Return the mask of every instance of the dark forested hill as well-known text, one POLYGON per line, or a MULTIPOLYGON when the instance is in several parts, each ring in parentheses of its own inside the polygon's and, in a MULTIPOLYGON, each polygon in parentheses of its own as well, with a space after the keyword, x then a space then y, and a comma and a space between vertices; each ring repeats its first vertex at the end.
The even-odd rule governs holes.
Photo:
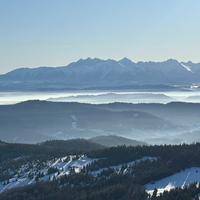
POLYGON ((170 121, 156 116, 143 111, 126 110, 122 111, 112 111, 108 109, 103 109, 99 106, 88 104, 75 103, 53 102, 35 100, 23 102, 13 105, 0 106, 0 139, 11 142, 32 143, 41 142, 46 140, 55 139, 87 138, 90 138, 95 136, 112 134, 117 135, 123 135, 138 140, 135 136, 135 132, 144 132, 149 134, 156 131, 171 131, 177 129, 176 125, 170 121))
POLYGON ((0 142, 0 162, 21 157, 21 156, 25 158, 31 156, 40 156, 40 155, 49 157, 48 156, 50 155, 55 156, 59 156, 73 154, 82 153, 88 151, 100 149, 106 148, 105 147, 99 144, 83 139, 73 139, 71 140, 64 141, 60 140, 52 140, 37 144, 29 144, 9 143, 1 141, 0 142))
POLYGON ((106 147, 101 144, 95 143, 95 141, 92 141, 84 139, 73 139, 69 140, 54 140, 46 141, 39 144, 42 146, 43 146, 55 148, 69 149, 74 150, 89 151, 93 150, 102 149, 106 147))
POLYGON ((106 136, 97 136, 89 139, 89 141, 90 141, 106 146, 110 147, 115 146, 120 146, 124 145, 129 146, 146 145, 147 145, 147 143, 134 140, 133 140, 126 138, 114 135, 110 135, 106 136))

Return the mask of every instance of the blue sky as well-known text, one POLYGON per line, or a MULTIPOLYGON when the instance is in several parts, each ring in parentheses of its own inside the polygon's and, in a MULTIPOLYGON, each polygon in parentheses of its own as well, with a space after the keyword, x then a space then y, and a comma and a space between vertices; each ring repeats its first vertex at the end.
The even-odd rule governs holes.
POLYGON ((10 71, 16 68, 25 67, 54 66, 64 66, 81 58, 94 57, 102 59, 112 59, 119 60, 126 57, 135 62, 142 61, 163 61, 172 58, 181 61, 185 61, 200 62, 200 58, 199 54, 200 50, 200 0, 106 0, 0 0, 0 74, 10 71))

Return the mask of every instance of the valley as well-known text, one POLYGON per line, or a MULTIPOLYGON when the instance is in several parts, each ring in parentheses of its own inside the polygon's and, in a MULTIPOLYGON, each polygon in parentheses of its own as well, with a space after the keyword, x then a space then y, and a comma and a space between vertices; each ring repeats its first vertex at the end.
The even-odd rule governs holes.
POLYGON ((200 104, 196 103, 173 102, 165 104, 155 103, 141 103, 137 104, 125 103, 95 104, 91 104, 71 102, 56 102, 33 100, 11 105, 0 105, 0 124, 1 128, 0 133, 1 139, 8 142, 29 143, 38 143, 46 140, 59 139, 68 140, 66 139, 81 138, 89 139, 93 137, 115 135, 150 144, 174 144, 198 142, 199 140, 198 134, 200 130, 200 113, 199 115, 200 104))

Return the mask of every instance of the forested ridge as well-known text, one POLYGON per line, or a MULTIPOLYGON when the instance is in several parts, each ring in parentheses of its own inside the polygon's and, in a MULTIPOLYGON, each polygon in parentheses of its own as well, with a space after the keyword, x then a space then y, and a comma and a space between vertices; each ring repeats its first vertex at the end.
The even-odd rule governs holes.
POLYGON ((92 149, 104 148, 104 147, 98 144, 82 139, 75 139, 71 140, 63 141, 59 140, 47 141, 43 143, 35 144, 27 144, 9 143, 1 141, 0 142, 0 182, 5 181, 12 176, 8 173, 8 169, 14 171, 24 164, 28 162, 32 162, 36 161, 42 164, 42 163, 52 159, 70 155, 78 155, 83 154, 88 151, 92 149))
MULTIPOLYGON (((152 184, 156 181, 174 174, 190 167, 200 167, 200 143, 193 144, 149 146, 122 146, 96 149, 88 151, 83 150, 67 149, 63 142, 57 141, 49 141, 43 144, 32 145, 16 144, 11 144, 0 141, 1 165, 1 181, 6 181, 9 177, 8 169, 14 169, 26 162, 30 162, 31 159, 42 161, 66 155, 77 155, 84 154, 91 158, 96 158, 93 162, 83 167, 80 173, 76 173, 72 167, 70 175, 64 175, 49 181, 41 181, 39 176, 35 184, 28 185, 23 187, 10 189, 0 194, 0 199, 28 199, 45 199, 81 199, 85 200, 96 199, 149 199, 188 199, 197 198, 197 195, 200 191, 198 182, 182 188, 176 188, 168 192, 165 192, 156 198, 156 188, 152 197, 145 191, 144 185, 151 182, 152 184), (99 169, 104 169, 99 173, 92 173, 99 169), (111 166, 117 166, 121 164, 121 167, 114 168, 111 166), (136 160, 136 162, 129 164, 128 163, 136 160), (63 144, 61 145, 54 145, 56 144, 63 144)), ((76 142, 81 143, 81 139, 76 142)), ((51 173, 54 173, 53 168, 51 173)), ((38 167, 43 165, 38 165, 38 167)))
POLYGON ((58 156, 74 154, 78 154, 83 153, 83 152, 92 150, 106 148, 101 145, 92 142, 84 139, 74 139, 70 140, 65 140, 67 141, 59 140, 51 140, 44 142, 36 144, 26 144, 12 143, 4 142, 0 140, 0 162, 6 161, 12 159, 23 156, 24 157, 29 156, 27 157, 33 156, 37 156, 37 155, 41 157, 43 155, 50 156, 55 157, 53 156, 58 156))
POLYGON ((148 156, 155 157, 159 158, 163 160, 163 162, 168 162, 170 166, 175 170, 173 171, 178 171, 187 167, 196 166, 200 166, 200 162, 199 158, 200 154, 200 143, 195 143, 197 144, 192 144, 170 145, 165 145, 143 146, 139 146, 133 147, 131 146, 127 147, 125 146, 113 147, 100 150, 91 151, 87 153, 88 157, 95 158, 105 158, 103 159, 99 159, 96 164, 97 166, 102 167, 106 167, 112 165, 116 165, 122 163, 126 163, 140 158, 144 156, 148 156))

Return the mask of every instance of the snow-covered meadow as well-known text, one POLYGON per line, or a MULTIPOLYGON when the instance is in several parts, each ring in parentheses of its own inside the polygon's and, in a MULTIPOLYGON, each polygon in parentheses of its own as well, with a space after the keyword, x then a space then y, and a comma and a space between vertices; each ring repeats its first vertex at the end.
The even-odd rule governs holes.
POLYGON ((157 196, 165 191, 169 191, 174 188, 177 187, 183 187, 195 182, 200 182, 200 167, 193 167, 191 168, 185 169, 185 170, 180 172, 173 175, 157 181, 154 182, 156 183, 149 183, 145 185, 145 187, 148 193, 152 195, 155 188, 159 191, 157 191, 157 196))

